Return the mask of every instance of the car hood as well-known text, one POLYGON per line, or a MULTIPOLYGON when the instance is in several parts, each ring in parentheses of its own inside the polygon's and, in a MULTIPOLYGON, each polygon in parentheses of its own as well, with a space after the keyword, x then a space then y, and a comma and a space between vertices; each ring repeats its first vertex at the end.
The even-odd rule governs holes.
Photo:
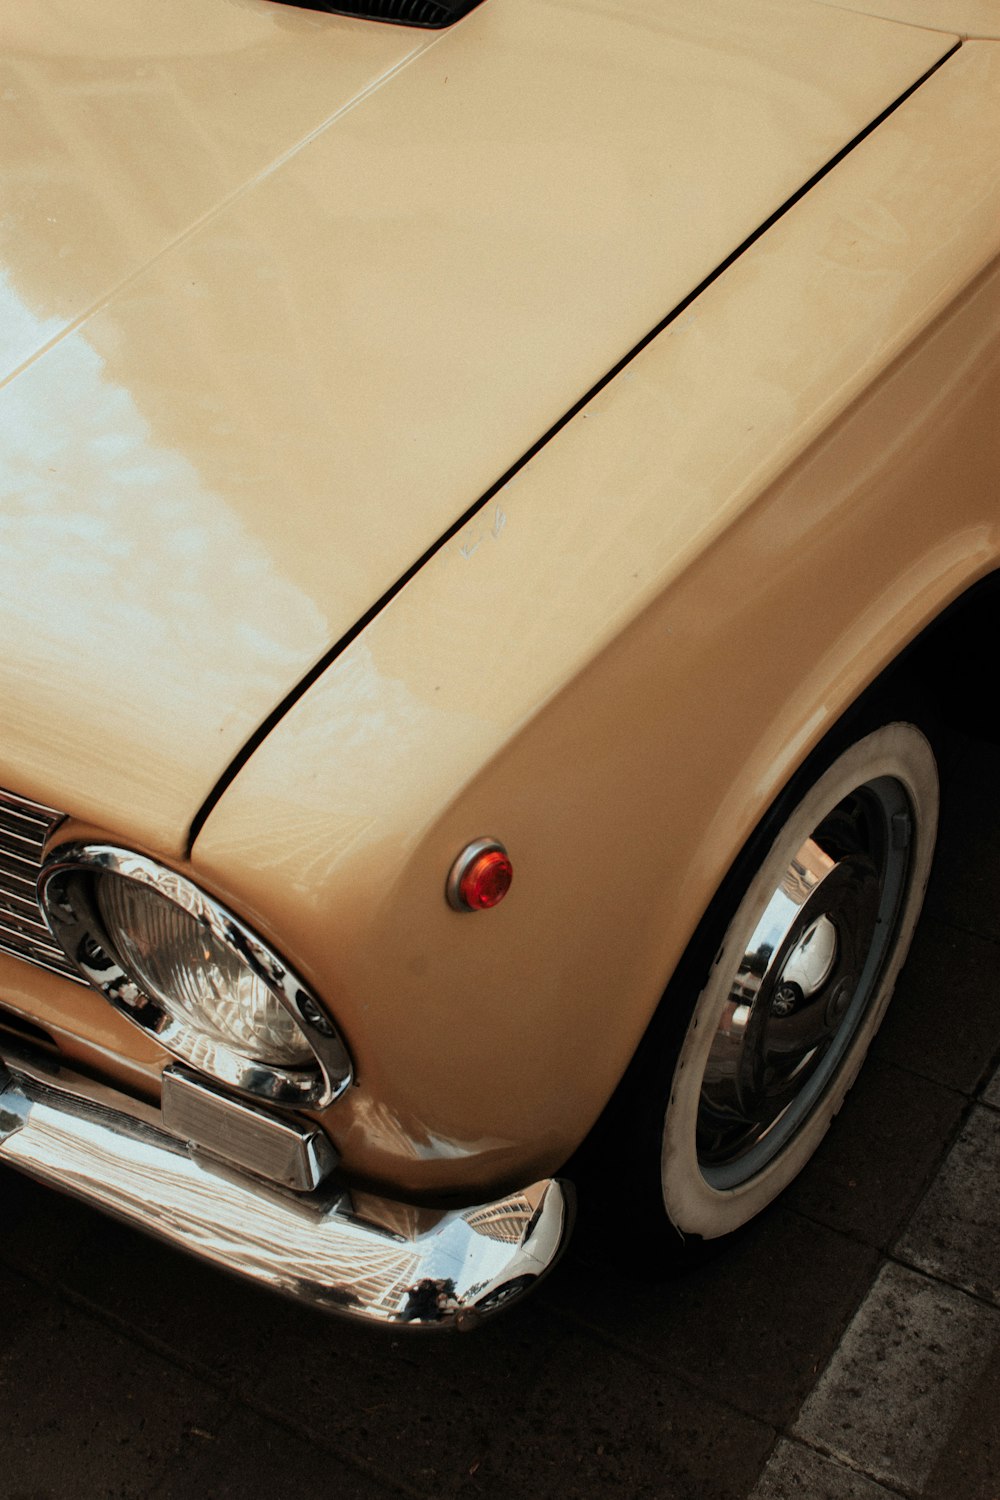
MULTIPOLYGON (((742 0, 488 0, 450 31, 429 34, 250 0, 21 0, 1 18, 4 203, 0 260, 0 415, 3 556, 0 775, 8 786, 164 851, 182 851, 192 818, 234 756, 302 680, 483 493, 655 325, 948 49, 949 39, 820 5, 774 0, 748 11, 742 0)), ((455 619, 456 649, 473 650, 481 621, 455 619)), ((567 505, 567 546, 595 544, 575 537, 567 505)))

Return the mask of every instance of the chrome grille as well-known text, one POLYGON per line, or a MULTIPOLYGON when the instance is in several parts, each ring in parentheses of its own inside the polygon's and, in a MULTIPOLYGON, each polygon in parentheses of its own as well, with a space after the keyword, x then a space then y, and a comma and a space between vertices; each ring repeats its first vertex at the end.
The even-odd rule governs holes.
POLYGON ((79 982, 85 982, 52 939, 37 902, 35 890, 44 844, 50 830, 64 815, 54 810, 0 791, 0 950, 79 982))

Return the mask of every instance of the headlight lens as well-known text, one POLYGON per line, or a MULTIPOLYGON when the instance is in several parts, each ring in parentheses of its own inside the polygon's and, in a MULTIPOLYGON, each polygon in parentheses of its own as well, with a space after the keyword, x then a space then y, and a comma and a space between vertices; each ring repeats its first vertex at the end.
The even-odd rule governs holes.
POLYGON ((314 1056, 300 1026, 264 983, 229 946, 220 942, 206 925, 144 886, 111 874, 96 883, 98 906, 109 936, 126 969, 136 978, 144 992, 159 1000, 178 1022, 203 1031, 207 1050, 215 1043, 233 1046, 250 1059, 287 1067, 307 1067, 314 1056))
POLYGON ((184 877, 139 855, 109 846, 71 845, 57 851, 43 869, 39 891, 51 930, 85 977, 133 1022, 154 1035, 165 1048, 213 1078, 249 1094, 294 1104, 326 1104, 351 1082, 351 1066, 341 1040, 316 999, 280 959, 241 922, 184 877))

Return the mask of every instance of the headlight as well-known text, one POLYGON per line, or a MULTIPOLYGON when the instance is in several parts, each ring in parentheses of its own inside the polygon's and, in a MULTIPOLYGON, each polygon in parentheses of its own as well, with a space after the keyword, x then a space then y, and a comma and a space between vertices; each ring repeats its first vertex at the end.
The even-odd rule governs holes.
POLYGON ((326 1105, 350 1083, 352 1074, 347 1051, 318 1001, 275 953, 236 918, 186 878, 136 853, 105 845, 69 845, 57 850, 41 870, 39 897, 54 936, 85 977, 125 1016, 155 1037, 162 1046, 206 1074, 245 1093, 288 1104, 326 1105))

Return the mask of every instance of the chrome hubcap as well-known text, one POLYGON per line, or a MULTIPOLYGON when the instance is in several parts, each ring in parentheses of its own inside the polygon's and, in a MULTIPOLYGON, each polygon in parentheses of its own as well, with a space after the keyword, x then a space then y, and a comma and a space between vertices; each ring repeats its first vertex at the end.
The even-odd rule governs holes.
POLYGON ((885 776, 863 786, 833 809, 790 858, 746 945, 710 1046, 702 1083, 697 1130, 698 1159, 705 1181, 720 1190, 737 1186, 762 1169, 781 1150, 809 1114, 835 1072, 875 992, 884 959, 891 946, 908 870, 909 802, 899 782, 885 776))

